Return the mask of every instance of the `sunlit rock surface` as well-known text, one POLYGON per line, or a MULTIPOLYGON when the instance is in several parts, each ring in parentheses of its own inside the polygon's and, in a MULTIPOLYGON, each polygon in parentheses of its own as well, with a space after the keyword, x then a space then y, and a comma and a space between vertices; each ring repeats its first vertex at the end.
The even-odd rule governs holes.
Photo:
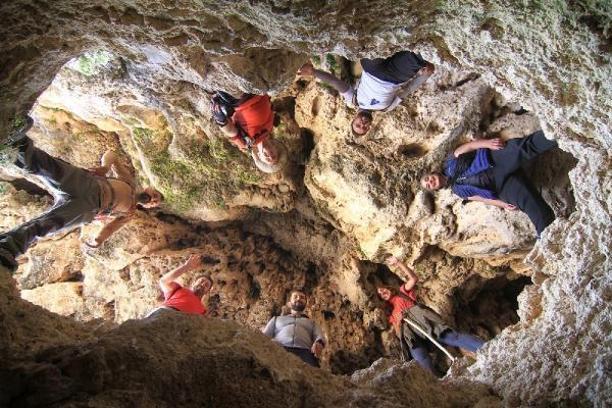
MULTIPOLYGON (((88 404, 93 406, 258 405, 281 406, 382 406, 609 405, 612 401, 609 367, 612 351, 610 296, 611 119, 610 8, 609 2, 545 2, 512 5, 475 1, 374 3, 251 1, 106 2, 103 6, 81 1, 36 2, 19 0, 1 4, 0 123, 5 135, 30 109, 36 125, 30 133, 38 147, 82 167, 94 166, 106 148, 117 151, 141 184, 161 188, 169 200, 160 213, 142 214, 97 251, 83 251, 81 244, 99 225, 41 241, 27 252, 15 278, 25 298, 79 320, 53 315, 20 299, 14 281, 5 273, 0 280, 0 405, 88 404), (430 197, 417 189, 421 171, 433 168, 459 143, 481 135, 507 138, 525 135, 540 127, 564 150, 545 155, 529 172, 558 217, 538 242, 527 217, 474 203, 464 204, 446 191, 430 197), (387 253, 402 255, 420 276, 420 298, 458 327, 492 339, 472 360, 460 359, 440 384, 413 365, 400 366, 373 292, 376 279, 394 277, 379 264, 387 253), (386 55, 405 48, 416 49, 437 66, 435 76, 391 114, 377 115, 375 129, 365 138, 355 139, 346 128, 352 114, 332 91, 305 79, 295 82, 294 71, 312 55, 326 63, 326 52, 352 58, 386 55), (219 88, 232 92, 271 92, 280 121, 274 132, 288 147, 290 162, 281 175, 258 174, 249 157, 226 143, 209 116, 209 92, 219 88), (324 355, 322 372, 308 369, 253 332, 282 307, 287 292, 296 285, 312 292, 311 315, 323 325, 331 342, 324 355), (196 250, 220 261, 206 268, 217 284, 207 303, 216 316, 240 323, 179 317, 135 322, 157 303, 156 279, 196 250), (518 312, 491 294, 507 291, 528 277, 533 281, 519 296, 518 312), (364 368, 349 379, 327 373, 348 373, 364 368), (366 367, 383 355, 393 357, 366 367)), ((29 219, 52 203, 39 189, 13 183, 1 186, 0 210, 3 231, 29 219)), ((3 166, 3 180, 20 175, 8 166, 3 166)))

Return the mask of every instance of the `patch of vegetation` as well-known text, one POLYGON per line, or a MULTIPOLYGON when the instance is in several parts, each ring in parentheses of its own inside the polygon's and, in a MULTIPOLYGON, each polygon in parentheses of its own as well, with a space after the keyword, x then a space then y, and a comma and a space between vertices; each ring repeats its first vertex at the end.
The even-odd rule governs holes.
POLYGON ((168 132, 162 132, 140 127, 131 129, 135 143, 149 161, 150 171, 158 178, 158 187, 165 197, 167 205, 172 209, 181 212, 185 212, 200 204, 222 208, 226 207, 224 196, 233 194, 246 186, 253 185, 261 181, 261 177, 256 170, 241 163, 244 159, 239 151, 226 143, 221 139, 213 138, 202 141, 195 141, 185 146, 180 146, 178 157, 172 157, 167 149, 173 136, 168 132))
POLYGON ((21 115, 16 115, 13 120, 12 125, 12 129, 15 130, 22 128, 26 123, 25 116, 21 115))
POLYGON ((69 63, 68 67, 86 76, 92 76, 100 72, 101 68, 107 65, 112 59, 113 55, 106 51, 101 50, 87 52, 85 53, 69 63))

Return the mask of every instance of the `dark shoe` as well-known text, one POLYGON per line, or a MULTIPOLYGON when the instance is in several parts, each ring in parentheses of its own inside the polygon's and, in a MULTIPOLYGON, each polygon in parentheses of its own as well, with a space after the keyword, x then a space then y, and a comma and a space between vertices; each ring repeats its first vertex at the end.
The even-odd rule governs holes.
POLYGON ((18 264, 14 257, 12 253, 4 248, 0 248, 0 265, 4 266, 5 267, 12 273, 16 271, 18 264))
POLYGON ((226 126, 228 119, 228 117, 222 106, 214 95, 211 101, 211 113, 214 120, 219 126, 226 126))

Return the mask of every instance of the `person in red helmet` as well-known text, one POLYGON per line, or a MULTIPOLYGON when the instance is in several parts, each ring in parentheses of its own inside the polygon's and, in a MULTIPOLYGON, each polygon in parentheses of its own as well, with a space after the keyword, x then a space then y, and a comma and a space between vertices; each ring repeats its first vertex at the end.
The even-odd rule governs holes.
POLYGON ((273 173, 281 169, 286 156, 284 147, 280 142, 273 140, 271 133, 274 125, 274 115, 270 98, 268 95, 243 94, 239 99, 223 91, 216 91, 212 97, 211 106, 213 119, 220 127, 225 136, 235 145, 242 150, 249 150, 257 167, 262 171, 268 173, 273 173))

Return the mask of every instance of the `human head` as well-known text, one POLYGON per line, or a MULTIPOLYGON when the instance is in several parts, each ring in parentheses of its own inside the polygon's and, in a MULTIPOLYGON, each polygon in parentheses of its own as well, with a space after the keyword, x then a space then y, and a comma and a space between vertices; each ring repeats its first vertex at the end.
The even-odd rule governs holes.
POLYGON ((212 280, 207 276, 203 276, 196 279, 192 285, 191 288, 195 295, 201 298, 203 296, 209 292, 212 286, 212 280))
POLYGON ((307 301, 307 297, 305 293, 300 290, 293 290, 290 295, 289 304, 292 311, 301 312, 305 309, 307 301))
POLYGON ((430 191, 435 191, 446 186, 447 182, 446 177, 445 177, 439 173, 435 172, 433 173, 429 173, 422 176, 420 180, 420 184, 423 189, 430 191))
POLYGON ((160 205, 164 198, 162 194, 157 190, 151 187, 147 187, 136 195, 136 200, 137 204, 146 209, 154 208, 160 205))
POLYGON ((373 119, 372 112, 365 110, 360 110, 353 119, 351 123, 351 128, 353 135, 358 136, 362 136, 366 134, 370 130, 372 123, 373 119))
POLYGON ((389 301, 396 293, 395 292, 395 288, 388 286, 384 286, 382 285, 377 287, 377 294, 380 299, 385 301, 389 301))
POLYGON ((258 147, 259 151, 259 159, 265 163, 273 166, 277 164, 280 158, 280 154, 279 149, 275 141, 271 138, 268 138, 261 143, 260 143, 258 147))

